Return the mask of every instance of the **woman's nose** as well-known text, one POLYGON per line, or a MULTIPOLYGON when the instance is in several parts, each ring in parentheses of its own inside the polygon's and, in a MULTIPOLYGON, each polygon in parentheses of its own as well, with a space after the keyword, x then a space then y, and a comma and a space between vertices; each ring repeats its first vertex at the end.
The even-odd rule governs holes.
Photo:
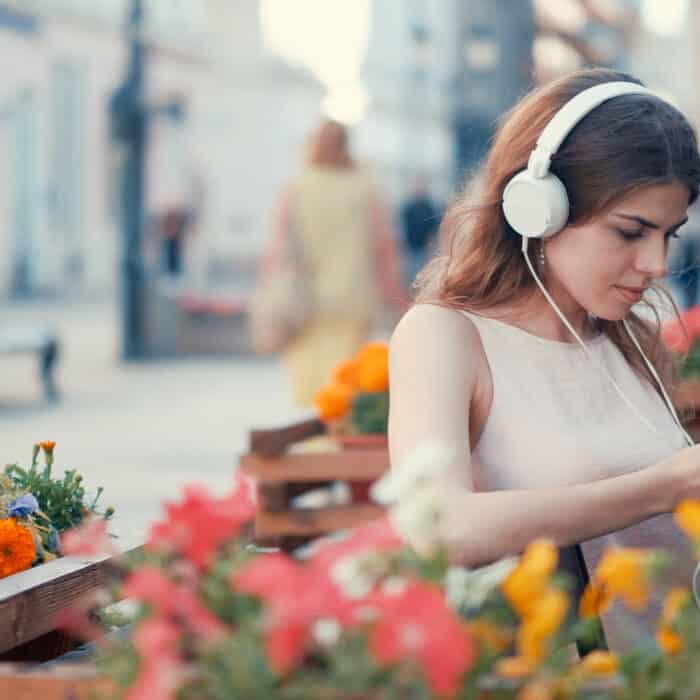
POLYGON ((638 271, 650 278, 661 278, 667 275, 667 248, 665 238, 663 235, 657 237, 656 235, 647 237, 639 251, 636 266, 638 271))

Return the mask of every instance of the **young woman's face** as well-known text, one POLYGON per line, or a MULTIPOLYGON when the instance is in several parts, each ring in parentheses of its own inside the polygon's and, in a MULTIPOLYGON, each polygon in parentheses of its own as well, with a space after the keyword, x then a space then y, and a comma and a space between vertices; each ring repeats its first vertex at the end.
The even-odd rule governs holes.
POLYGON ((607 320, 622 320, 629 312, 631 307, 641 300, 643 291, 653 281, 666 275, 668 242, 687 219, 689 192, 686 186, 677 181, 670 184, 650 186, 633 192, 598 217, 580 226, 569 226, 545 242, 545 277, 548 287, 563 308, 571 313, 583 310, 607 320))

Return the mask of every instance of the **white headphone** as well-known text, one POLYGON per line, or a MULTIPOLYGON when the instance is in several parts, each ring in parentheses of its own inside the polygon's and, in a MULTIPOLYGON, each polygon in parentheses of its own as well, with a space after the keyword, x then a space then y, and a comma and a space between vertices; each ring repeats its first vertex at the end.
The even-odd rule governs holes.
POLYGON ((516 174, 508 183, 504 191, 502 205, 506 220, 517 233, 528 238, 546 238, 560 231, 567 223, 569 212, 569 203, 566 190, 561 180, 549 172, 551 159, 566 137, 585 116, 602 103, 614 97, 627 94, 655 94, 648 89, 635 83, 618 81, 600 84, 582 91, 563 106, 554 116, 545 128, 529 158, 527 169, 516 174))

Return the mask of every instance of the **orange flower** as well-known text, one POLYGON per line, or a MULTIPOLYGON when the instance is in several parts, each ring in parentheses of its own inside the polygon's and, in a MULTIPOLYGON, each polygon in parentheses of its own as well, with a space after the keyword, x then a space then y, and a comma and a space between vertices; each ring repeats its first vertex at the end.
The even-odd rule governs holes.
POLYGON ((557 633, 565 618, 569 605, 569 601, 565 592, 559 589, 549 588, 536 602, 529 616, 524 620, 519 629, 517 642, 520 655, 536 663, 540 662, 546 654, 549 641, 557 633))
POLYGON ((511 645, 513 638, 512 632, 489 621, 484 619, 475 619, 467 622, 466 627, 468 631, 472 636, 482 646, 492 651, 501 652, 505 652, 511 645))
POLYGON ((700 501, 691 499, 686 499, 681 502, 675 510, 674 515, 675 520, 680 529, 688 536, 693 539, 700 539, 700 501))
POLYGON ((668 594, 665 601, 661 622, 657 635, 657 641, 659 645, 667 654, 672 655, 678 652, 682 646, 682 639, 675 631, 673 625, 678 614, 690 599, 690 591, 686 588, 678 587, 672 589, 668 594))
POLYGON ((36 549, 33 536, 29 529, 21 525, 13 518, 0 519, 0 579, 10 575, 30 568, 36 557, 36 549))
POLYGON ((646 607, 650 593, 647 569, 652 554, 652 550, 632 548, 608 549, 599 562, 595 577, 610 596, 619 596, 628 607, 636 611, 641 611, 646 607))
POLYGON ((353 396, 353 390, 345 384, 331 383, 319 391, 314 398, 315 404, 319 412, 320 420, 327 421, 344 416, 350 408, 353 396))
POLYGON ((501 590, 514 610, 522 617, 526 617, 534 607, 539 599, 546 592, 549 582, 549 578, 556 568, 558 560, 558 552, 554 544, 548 540, 540 539, 533 542, 527 547, 517 566, 509 575, 501 586, 501 590))
POLYGON ((352 359, 343 362, 338 365, 335 370, 332 377, 333 383, 342 384, 347 386, 354 390, 358 389, 358 376, 359 364, 356 359, 352 359))
POLYGON ((514 679, 521 679, 533 674, 536 669, 535 665, 530 658, 519 656, 509 657, 500 659, 496 664, 493 671, 499 676, 503 678, 514 679))
POLYGON ((50 453, 54 450, 56 443, 55 441, 46 441, 39 443, 39 445, 46 453, 50 453))
POLYGON ((368 343, 361 348, 356 359, 358 364, 357 371, 357 382, 360 389, 366 392, 382 392, 387 390, 389 385, 388 358, 388 344, 380 342, 368 343))
POLYGON ((598 650, 591 652, 584 657, 580 663, 580 667, 585 671, 593 675, 608 675, 616 673, 619 667, 619 659, 614 653, 598 650))
POLYGON ((602 584, 592 578, 586 587, 580 601, 579 608, 579 616, 583 619, 592 617, 596 617, 605 612, 609 607, 612 601, 612 597, 602 584))

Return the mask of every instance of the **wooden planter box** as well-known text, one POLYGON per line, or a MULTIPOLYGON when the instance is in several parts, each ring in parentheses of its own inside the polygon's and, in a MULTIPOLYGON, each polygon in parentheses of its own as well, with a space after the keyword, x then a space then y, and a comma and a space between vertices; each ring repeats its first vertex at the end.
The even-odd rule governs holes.
POLYGON ((11 700, 90 700, 95 697, 95 692, 106 693, 115 688, 109 679, 97 675, 96 671, 88 665, 72 665, 58 666, 51 669, 33 669, 21 664, 0 664, 0 698, 11 700))
POLYGON ((320 536, 366 523, 383 516, 383 508, 367 500, 367 492, 370 484, 382 476, 389 468, 389 457, 385 436, 353 436, 344 443, 337 441, 336 449, 304 452, 302 442, 308 438, 324 434, 325 428, 320 421, 314 420, 271 431, 255 431, 251 432, 250 451, 239 459, 241 470, 256 480, 260 507, 254 525, 254 540, 257 544, 290 549, 320 536), (355 497, 352 503, 318 508, 296 507, 292 502, 298 495, 337 481, 348 482, 355 497))
MULTIPOLYGON (((16 661, 39 662, 53 659, 75 648, 78 642, 56 628, 55 618, 59 613, 72 607, 119 577, 122 571, 111 557, 75 557, 71 556, 58 559, 10 576, 0 580, 0 661, 16 661)), ((132 547, 124 553, 129 557, 138 551, 139 547, 132 547)))

